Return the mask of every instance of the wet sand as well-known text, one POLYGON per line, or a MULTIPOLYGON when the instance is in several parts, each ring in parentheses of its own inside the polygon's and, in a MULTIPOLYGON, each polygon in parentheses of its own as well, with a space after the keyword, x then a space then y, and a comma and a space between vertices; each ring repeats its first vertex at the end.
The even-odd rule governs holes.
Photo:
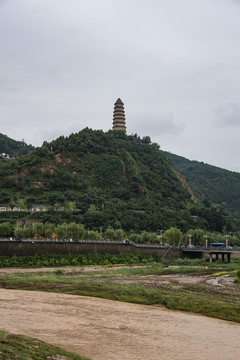
POLYGON ((15 290, 0 289, 0 329, 17 334, 23 334, 67 349, 95 360, 138 360, 142 359, 159 360, 201 360, 236 360, 240 358, 240 324, 233 323, 196 315, 150 306, 132 304, 102 299, 61 294, 15 290))

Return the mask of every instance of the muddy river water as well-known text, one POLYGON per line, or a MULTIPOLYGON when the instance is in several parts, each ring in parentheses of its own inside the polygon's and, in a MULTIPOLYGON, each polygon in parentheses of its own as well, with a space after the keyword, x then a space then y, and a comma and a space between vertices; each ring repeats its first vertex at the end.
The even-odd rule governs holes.
POLYGON ((62 294, 0 289, 0 329, 14 333, 23 334, 54 344, 88 357, 93 360, 138 360, 142 359, 157 360, 210 360, 214 359, 221 360, 240 360, 240 324, 233 323, 216 319, 150 306, 132 304, 102 299, 62 294))

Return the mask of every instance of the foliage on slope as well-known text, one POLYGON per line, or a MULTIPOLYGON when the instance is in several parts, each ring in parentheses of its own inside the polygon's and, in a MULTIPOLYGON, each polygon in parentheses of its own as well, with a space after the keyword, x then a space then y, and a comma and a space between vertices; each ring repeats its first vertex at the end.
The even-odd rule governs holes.
POLYGON ((5 360, 24 360, 28 359, 43 360, 88 360, 88 359, 79 355, 73 353, 52 345, 45 343, 39 340, 21 335, 12 334, 7 332, 0 331, 0 359, 5 360))
POLYGON ((207 199, 211 202, 222 207, 229 211, 235 216, 240 217, 240 173, 233 172, 209 165, 205 163, 196 161, 191 161, 183 157, 166 152, 164 153, 173 163, 180 172, 181 172, 188 182, 197 198, 203 200, 207 199))
POLYGON ((45 142, 42 147, 36 149, 31 155, 20 158, 7 164, 2 164, 0 168, 0 175, 1 187, 10 193, 31 195, 45 201, 51 201, 53 193, 66 196, 68 191, 73 191, 75 199, 81 200, 83 196, 95 199, 102 196, 119 199, 127 199, 136 198, 156 200, 163 206, 184 207, 186 203, 190 201, 190 196, 164 156, 155 145, 145 144, 137 145, 135 137, 113 132, 105 133, 101 131, 96 131, 85 129, 77 134, 73 134, 66 138, 61 137, 50 143, 45 142))
POLYGON ((9 155, 14 157, 16 156, 25 155, 27 154, 34 149, 33 146, 29 145, 28 145, 23 141, 16 141, 1 133, 0 134, 0 153, 5 153, 9 155))
MULTIPOLYGON (((36 217, 43 222, 52 222, 58 224, 73 222, 84 224, 87 229, 103 230, 110 226, 116 229, 121 228, 125 231, 133 230, 137 232, 166 230, 170 227, 178 227, 183 231, 200 226, 208 230, 221 231, 223 226, 227 226, 229 232, 233 230, 234 224, 228 215, 211 208, 205 213, 202 207, 193 204, 188 190, 169 160, 165 156, 157 144, 151 144, 148 137, 141 139, 136 135, 128 136, 118 131, 111 131, 107 133, 86 128, 78 133, 66 137, 62 136, 50 143, 44 142, 42 147, 37 148, 30 154, 5 163, 0 163, 0 202, 10 209, 17 205, 21 210, 26 210, 25 203, 30 210, 34 203, 52 205, 47 213, 31 214, 31 218, 36 217), (70 202, 72 206, 71 212, 67 206, 70 202), (196 224, 196 216, 201 217, 196 224), (62 209, 66 211, 56 211, 62 209)), ((14 222, 17 218, 21 218, 21 213, 17 217, 11 211, 1 215, 1 222, 14 222)))

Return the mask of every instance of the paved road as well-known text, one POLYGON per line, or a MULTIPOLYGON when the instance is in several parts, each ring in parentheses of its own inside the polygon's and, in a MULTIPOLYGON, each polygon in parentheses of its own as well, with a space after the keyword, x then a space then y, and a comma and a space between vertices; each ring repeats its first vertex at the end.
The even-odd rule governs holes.
POLYGON ((65 348, 86 356, 94 360, 138 360, 142 359, 159 360, 214 360, 239 360, 240 356, 239 340, 240 336, 240 324, 232 323, 215 319, 149 306, 131 304, 101 299, 61 294, 0 289, 0 329, 27 335, 65 348))

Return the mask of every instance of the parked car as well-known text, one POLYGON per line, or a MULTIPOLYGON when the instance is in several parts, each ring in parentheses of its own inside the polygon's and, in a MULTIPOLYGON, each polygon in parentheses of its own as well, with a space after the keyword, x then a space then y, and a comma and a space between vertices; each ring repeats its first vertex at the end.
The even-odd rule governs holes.
POLYGON ((21 237, 17 237, 16 236, 15 241, 22 241, 22 238, 21 237))

